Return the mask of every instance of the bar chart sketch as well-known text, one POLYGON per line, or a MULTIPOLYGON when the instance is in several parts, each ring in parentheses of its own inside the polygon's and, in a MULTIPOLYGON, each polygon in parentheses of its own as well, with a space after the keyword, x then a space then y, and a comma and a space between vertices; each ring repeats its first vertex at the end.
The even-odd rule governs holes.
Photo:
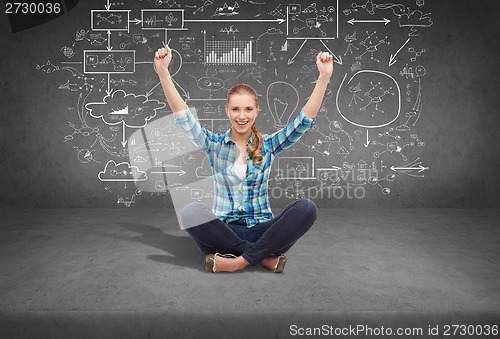
POLYGON ((205 48, 204 56, 205 64, 216 65, 240 65, 257 64, 257 48, 255 40, 238 41, 234 40, 230 41, 225 41, 209 40, 205 42, 204 50, 205 48))

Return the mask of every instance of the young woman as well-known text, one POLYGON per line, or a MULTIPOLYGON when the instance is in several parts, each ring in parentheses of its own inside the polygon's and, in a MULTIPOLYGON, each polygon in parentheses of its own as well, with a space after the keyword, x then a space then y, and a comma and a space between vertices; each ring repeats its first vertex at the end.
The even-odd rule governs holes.
POLYGON ((202 127, 193 115, 175 87, 168 68, 172 56, 171 49, 167 46, 155 52, 154 65, 160 79, 168 104, 174 113, 176 122, 200 149, 204 150, 208 155, 214 179, 214 204, 212 209, 204 204, 196 202, 187 205, 182 211, 181 221, 185 229, 201 252, 205 254, 205 268, 211 272, 231 272, 240 270, 249 265, 254 266, 258 264, 274 272, 281 273, 288 258, 283 254, 288 251, 296 241, 310 229, 317 217, 316 205, 310 199, 300 199, 291 203, 277 217, 271 212, 268 195, 268 180, 273 159, 279 153, 293 145, 303 134, 313 126, 333 70, 333 58, 329 53, 319 52, 316 60, 319 76, 311 96, 296 118, 280 130, 270 135, 260 133, 254 124, 260 110, 255 90, 247 84, 238 84, 229 89, 225 110, 232 127, 224 134, 214 133, 202 127))

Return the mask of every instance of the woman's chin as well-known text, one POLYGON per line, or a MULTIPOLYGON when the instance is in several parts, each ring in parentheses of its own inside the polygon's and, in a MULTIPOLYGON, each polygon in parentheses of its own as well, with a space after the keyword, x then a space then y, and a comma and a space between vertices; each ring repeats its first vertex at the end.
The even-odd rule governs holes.
POLYGON ((249 131, 250 129, 250 127, 246 125, 240 126, 242 125, 235 125, 237 126, 233 126, 236 132, 244 134, 245 133, 249 131))

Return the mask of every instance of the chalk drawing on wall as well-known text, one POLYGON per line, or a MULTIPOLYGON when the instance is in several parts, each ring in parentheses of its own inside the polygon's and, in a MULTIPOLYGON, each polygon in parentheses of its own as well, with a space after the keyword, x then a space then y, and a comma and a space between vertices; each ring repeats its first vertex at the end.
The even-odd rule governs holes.
POLYGON ((278 173, 277 180, 283 180, 296 179, 307 180, 316 179, 315 175, 314 162, 314 157, 278 157, 278 173))
POLYGON ((129 26, 130 10, 91 10, 91 29, 94 31, 120 31, 118 30, 129 31, 129 26))
POLYGON ((256 41, 252 40, 243 41, 229 40, 204 40, 204 61, 206 65, 240 65, 257 64, 257 52, 256 41))
POLYGON ((377 62, 381 62, 379 61, 381 60, 374 58, 374 54, 378 51, 378 46, 385 44, 389 45, 391 43, 387 41, 387 35, 383 38, 378 38, 376 35, 375 37, 376 31, 371 32, 370 34, 367 30, 366 33, 367 37, 360 42, 360 46, 364 47, 365 51, 361 54, 356 57, 356 60, 361 60, 365 54, 369 54, 370 56, 370 61, 373 60, 377 62))
POLYGON ((274 126, 277 128, 281 128, 287 125, 291 120, 294 113, 295 113, 299 103, 299 94, 296 88, 288 82, 282 81, 276 81, 269 85, 267 89, 267 100, 269 112, 272 116, 274 121, 274 126))
POLYGON ((345 120, 356 126, 367 128, 376 128, 388 125, 395 121, 400 116, 401 106, 401 94, 399 85, 391 75, 383 72, 372 70, 363 70, 356 72, 346 83, 347 73, 345 75, 339 87, 336 97, 336 102, 339 113, 345 120), (355 88, 362 84, 361 90, 353 92, 352 87, 355 83, 355 88), (370 110, 373 114, 359 114, 363 111, 367 111, 370 110), (341 97, 350 99, 340 101, 341 97), (362 97, 355 93, 363 93, 362 97), (375 115, 376 112, 381 112, 382 114, 375 115))
POLYGON ((384 196, 394 191, 393 182, 409 177, 420 179, 431 167, 420 161, 419 149, 426 145, 418 129, 425 122, 423 90, 428 72, 424 57, 429 50, 422 35, 434 24, 423 0, 404 0, 394 3, 371 0, 288 2, 277 3, 250 1, 199 1, 192 3, 181 0, 144 1, 139 4, 125 1, 89 11, 90 27, 75 27, 74 41, 62 42, 57 50, 57 62, 47 60, 35 67, 46 76, 55 78, 55 88, 75 97, 75 102, 68 109, 68 130, 64 135, 64 142, 72 145, 76 160, 83 165, 94 163, 106 164, 98 179, 109 183, 106 192, 119 194, 119 204, 128 207, 137 203, 141 195, 134 192, 125 193, 123 184, 112 188, 113 181, 126 183, 138 173, 142 173, 140 191, 155 194, 172 190, 192 200, 214 197, 211 187, 200 189, 175 179, 181 177, 208 178, 210 166, 202 153, 186 146, 185 135, 177 130, 171 120, 153 128, 153 122, 170 115, 160 84, 152 68, 152 51, 167 44, 173 49, 173 58, 169 69, 175 85, 187 103, 198 111, 201 125, 215 133, 225 133, 230 127, 224 111, 227 89, 238 82, 247 82, 257 89, 262 112, 256 124, 266 133, 272 133, 285 126, 297 115, 314 87, 316 78, 315 57, 319 51, 327 51, 334 55, 335 71, 314 127, 289 150, 290 154, 278 157, 279 166, 274 171, 289 170, 274 182, 288 198, 306 197, 310 194, 352 187, 376 188, 384 196))
POLYGON ((288 39, 335 39, 339 37, 338 4, 338 0, 329 3, 329 5, 321 5, 319 6, 314 2, 308 5, 302 4, 290 4, 287 8, 287 35, 288 39))

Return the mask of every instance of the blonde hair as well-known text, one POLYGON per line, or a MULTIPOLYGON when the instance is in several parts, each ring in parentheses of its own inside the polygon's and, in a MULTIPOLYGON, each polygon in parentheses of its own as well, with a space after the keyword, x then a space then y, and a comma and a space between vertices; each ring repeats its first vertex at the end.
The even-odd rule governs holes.
MULTIPOLYGON (((252 159, 255 164, 261 164, 263 159, 262 154, 262 150, 263 138, 261 133, 257 129, 254 122, 252 126, 253 137, 251 145, 247 147, 247 150, 252 159)), ((255 90, 249 85, 244 83, 240 83, 235 85, 228 90, 227 101, 229 102, 230 95, 236 94, 240 94, 247 93, 253 95, 255 99, 257 109, 259 106, 257 98, 257 94, 255 90)))

